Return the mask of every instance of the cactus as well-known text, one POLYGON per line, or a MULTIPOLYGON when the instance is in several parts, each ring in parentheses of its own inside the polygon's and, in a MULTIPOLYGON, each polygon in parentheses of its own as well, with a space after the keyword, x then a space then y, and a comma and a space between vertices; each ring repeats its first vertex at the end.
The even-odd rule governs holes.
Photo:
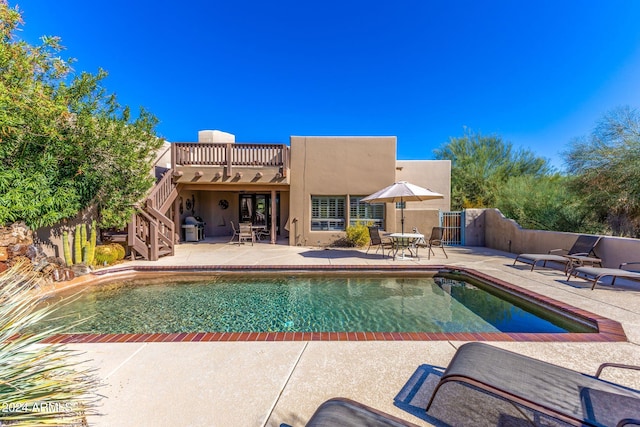
POLYGON ((81 241, 82 247, 83 249, 86 245, 87 247, 87 225, 84 223, 82 223, 81 226, 81 241))
POLYGON ((91 224, 91 229, 88 244, 87 258, 85 260, 85 265, 94 265, 95 259, 95 251, 97 236, 97 231, 96 222, 94 219, 91 224))
POLYGON ((82 248, 81 231, 81 227, 78 223, 75 228, 74 237, 74 260, 79 263, 82 259, 82 248))
POLYGON ((63 241, 63 253, 65 262, 69 267, 73 265, 73 262, 71 254, 71 250, 67 231, 63 231, 62 237, 63 241))
POLYGON ((89 265, 87 262, 88 258, 89 246, 88 244, 84 244, 86 245, 82 248, 83 258, 83 264, 85 265, 89 265))

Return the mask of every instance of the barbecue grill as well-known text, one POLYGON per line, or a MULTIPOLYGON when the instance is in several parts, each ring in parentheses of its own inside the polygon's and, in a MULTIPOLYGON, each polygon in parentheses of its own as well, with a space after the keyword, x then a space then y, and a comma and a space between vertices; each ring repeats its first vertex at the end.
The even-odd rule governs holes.
POLYGON ((187 216, 184 221, 182 227, 184 231, 184 241, 190 242, 204 240, 204 226, 205 224, 200 217, 187 216))

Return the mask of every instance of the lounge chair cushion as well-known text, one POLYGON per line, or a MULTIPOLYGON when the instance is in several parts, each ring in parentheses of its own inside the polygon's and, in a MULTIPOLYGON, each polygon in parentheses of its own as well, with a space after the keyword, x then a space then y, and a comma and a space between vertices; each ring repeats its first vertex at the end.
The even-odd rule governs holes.
POLYGON ((442 377, 440 384, 450 381, 456 381, 478 385, 483 389, 533 408, 544 407, 553 413, 562 415, 589 425, 600 426, 615 426, 622 418, 640 418, 640 392, 562 367, 478 342, 463 344, 457 351, 442 377), (621 408, 616 406, 614 411, 611 405, 590 403, 585 400, 585 396, 597 399, 598 395, 606 395, 608 399, 619 397, 628 403, 621 408))
POLYGON ((574 268, 569 274, 576 277, 583 275, 593 281, 592 290, 603 277, 609 276, 613 278, 612 284, 614 284, 616 278, 625 278, 633 280, 640 280, 640 272, 626 270, 619 268, 603 268, 583 266, 574 268))
POLYGON ((600 236, 584 235, 579 235, 570 250, 565 250, 563 255, 553 253, 563 251, 562 249, 555 249, 551 250, 546 254, 526 253, 518 255, 514 261, 514 265, 519 261, 524 263, 523 259, 526 260, 531 261, 531 270, 533 270, 537 263, 542 261, 544 266, 546 266, 547 262, 557 262, 565 265, 565 271, 571 261, 566 255, 573 255, 574 258, 581 257, 588 257, 592 254, 594 254, 594 249, 601 238, 600 236))
POLYGON ((380 427, 417 427, 415 424, 405 421, 351 400, 343 398, 334 398, 325 402, 319 407, 306 425, 306 427, 380 427))
POLYGON ((560 255, 550 254, 530 254, 527 253, 523 254, 519 254, 517 258, 520 259, 525 259, 536 262, 543 261, 551 261, 566 264, 569 262, 569 258, 560 255))

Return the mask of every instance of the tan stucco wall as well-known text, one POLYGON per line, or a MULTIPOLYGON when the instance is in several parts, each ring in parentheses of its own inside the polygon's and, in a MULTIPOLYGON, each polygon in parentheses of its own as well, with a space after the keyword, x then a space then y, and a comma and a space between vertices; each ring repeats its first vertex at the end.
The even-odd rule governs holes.
POLYGON ((430 209, 450 211, 451 175, 451 162, 448 160, 398 160, 396 163, 396 181, 406 181, 444 195, 444 199, 438 199, 420 202, 407 202, 405 210, 422 209, 430 209))
POLYGON ((73 249, 75 226, 79 224, 86 224, 88 233, 91 229, 90 226, 93 220, 98 217, 96 208, 92 206, 85 210, 80 212, 74 217, 59 223, 51 227, 44 227, 39 229, 34 232, 34 241, 43 249, 44 253, 50 256, 63 257, 63 247, 62 234, 64 231, 68 232, 68 238, 71 246, 73 249))
MULTIPOLYGON (((291 150, 290 245, 326 245, 345 235, 343 232, 326 231, 311 231, 310 222, 311 196, 344 196, 348 195, 359 196, 366 196, 395 182, 396 150, 396 137, 306 137, 292 136, 290 140, 291 150)), ((388 225, 395 223, 395 215, 392 210, 386 209, 388 225)))
MULTIPOLYGON (((412 232, 413 228, 417 228, 419 232, 427 236, 431 234, 431 229, 434 227, 439 225, 439 211, 432 209, 419 209, 409 210, 405 209, 404 214, 405 219, 404 230, 406 234, 412 232)), ((386 231, 401 232, 401 212, 398 208, 396 218, 395 225, 393 230, 390 229, 386 231)))
POLYGON ((486 226, 485 221, 485 209, 466 209, 464 212, 465 229, 464 242, 465 246, 478 246, 482 247, 485 246, 485 230, 486 226))
MULTIPOLYGON (((444 198, 418 202, 407 202, 404 211, 405 222, 404 227, 405 232, 410 232, 414 227, 424 234, 429 235, 432 227, 439 225, 439 211, 449 211, 451 186, 450 182, 451 170, 451 164, 449 160, 397 160, 396 165, 396 181, 405 181, 428 189, 444 196, 444 198)), ((401 231, 401 210, 397 209, 395 215, 396 219, 393 231, 401 231)), ((388 206, 394 207, 393 203, 388 206)))
MULTIPOLYGON (((488 247, 517 254, 524 253, 546 253, 552 249, 570 249, 580 234, 572 233, 525 229, 519 226, 515 221, 505 218, 498 209, 486 209, 484 213, 485 245, 488 247)), ((610 236, 604 236, 595 248, 596 255, 601 258, 605 267, 617 268, 621 263, 626 262, 638 261, 638 254, 640 254, 640 239, 627 238, 610 236)))

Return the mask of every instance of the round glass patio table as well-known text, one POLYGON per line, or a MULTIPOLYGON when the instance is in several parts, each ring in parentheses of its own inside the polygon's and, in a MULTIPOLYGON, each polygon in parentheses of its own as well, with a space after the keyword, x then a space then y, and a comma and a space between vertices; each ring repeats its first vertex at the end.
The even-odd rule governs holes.
POLYGON ((413 259, 412 256, 405 255, 405 250, 408 249, 411 254, 411 248, 415 247, 415 243, 421 239, 424 239, 424 235, 419 233, 392 233, 387 236, 392 237, 394 244, 394 259, 404 260, 408 260, 413 259), (402 254, 398 257, 396 256, 399 250, 402 254))

